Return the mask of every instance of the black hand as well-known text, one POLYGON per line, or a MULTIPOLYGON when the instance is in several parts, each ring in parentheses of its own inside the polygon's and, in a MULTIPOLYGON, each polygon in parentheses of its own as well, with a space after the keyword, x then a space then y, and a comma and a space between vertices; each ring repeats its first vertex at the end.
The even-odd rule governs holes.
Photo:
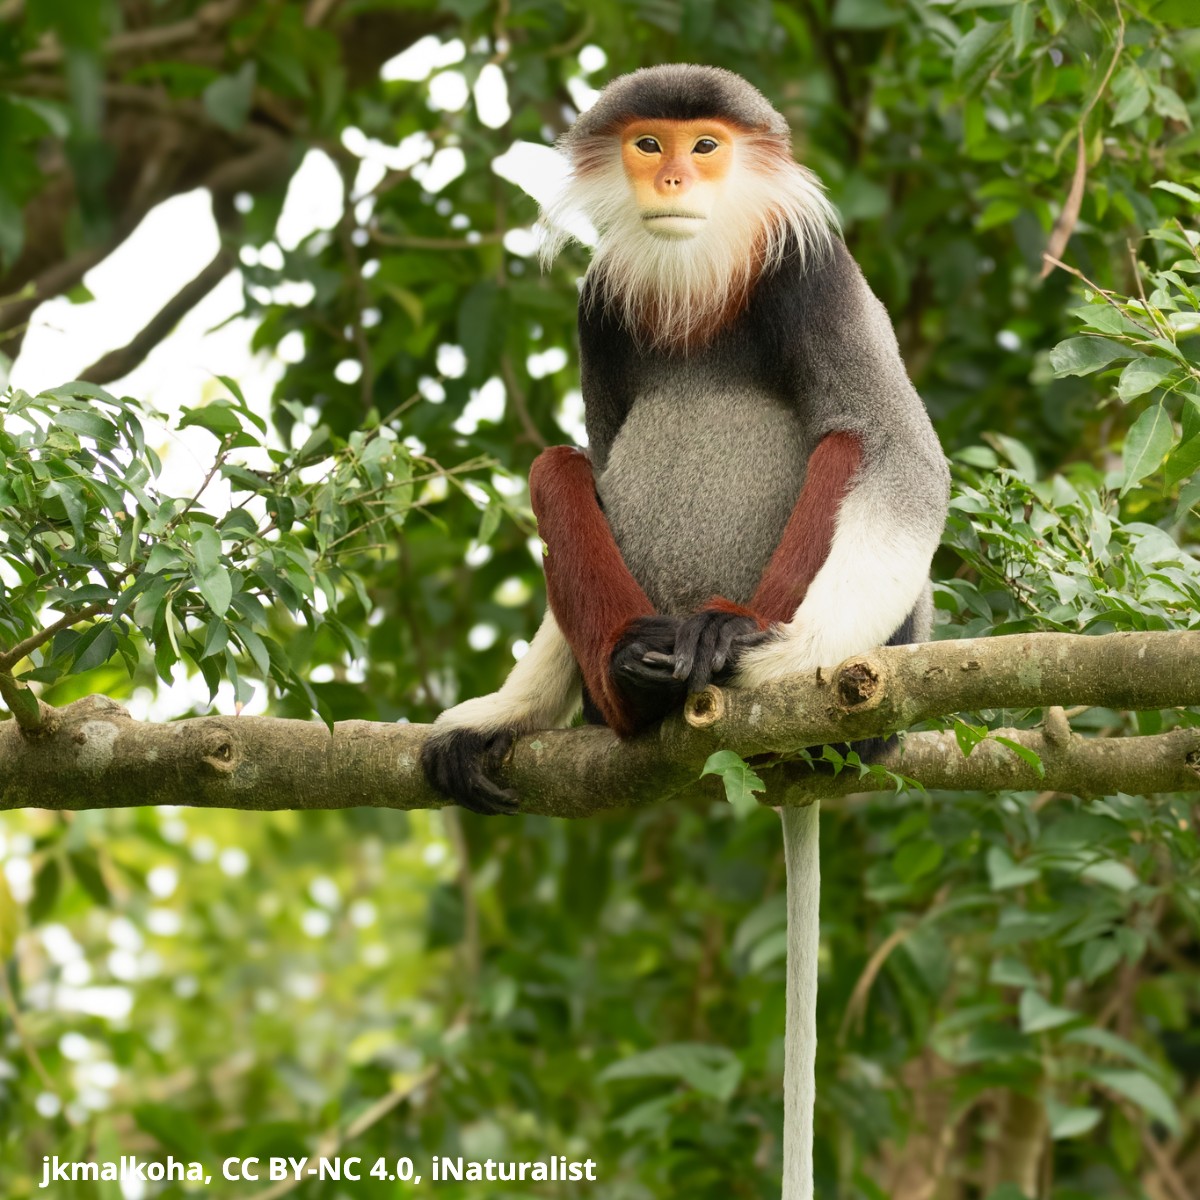
POLYGON ((738 660, 747 649, 764 641, 771 634, 760 629, 755 618, 719 610, 703 610, 687 617, 681 623, 675 639, 674 678, 685 683, 687 692, 692 693, 700 691, 712 681, 723 681, 732 676, 738 660))
POLYGON ((432 735, 425 741, 421 757, 422 768, 430 786, 460 806, 483 815, 511 815, 517 812, 518 803, 514 790, 499 787, 489 776, 498 770, 514 739, 512 731, 483 732, 470 729, 457 729, 432 735))
POLYGON ((686 692, 673 673, 675 636, 681 620, 675 617, 657 615, 636 619, 615 647, 610 659, 610 673, 613 683, 632 711, 637 725, 641 727, 659 720, 672 709, 681 705, 686 692))

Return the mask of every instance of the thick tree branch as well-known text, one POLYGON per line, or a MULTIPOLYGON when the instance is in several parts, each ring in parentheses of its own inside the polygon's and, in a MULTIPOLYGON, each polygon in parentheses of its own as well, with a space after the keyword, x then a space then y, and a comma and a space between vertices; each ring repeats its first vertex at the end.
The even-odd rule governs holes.
MULTIPOLYGON (((1200 704, 1200 632, 1087 636, 1036 634, 885 649, 849 660, 826 679, 797 676, 753 692, 712 688, 689 699, 684 715, 626 743, 598 727, 541 732, 518 740, 506 766, 506 781, 516 788, 526 812, 573 818, 683 795, 709 794, 696 777, 708 754, 722 747, 770 764, 800 747, 888 733, 923 719, 984 707, 1042 707, 1078 702, 1138 710, 1200 704)), ((0 725, 0 809, 23 807, 86 809, 167 803, 260 810, 378 806, 421 809, 443 803, 424 784, 418 757, 429 727, 355 721, 338 724, 332 734, 320 723, 259 717, 208 717, 161 725, 136 722, 114 701, 94 696, 58 710, 43 707, 40 727, 30 732, 11 722, 0 725)), ((1180 729, 1154 737, 1091 739, 1071 734, 1057 712, 1045 731, 1009 731, 1007 735, 1043 757, 1044 778, 1005 745, 988 738, 965 760, 951 734, 910 733, 885 761, 929 788, 979 789, 1038 788, 1083 794, 1200 790, 1200 728, 1180 729)), ((771 803, 804 803, 816 796, 887 785, 876 777, 825 777, 794 761, 769 773, 771 803)))

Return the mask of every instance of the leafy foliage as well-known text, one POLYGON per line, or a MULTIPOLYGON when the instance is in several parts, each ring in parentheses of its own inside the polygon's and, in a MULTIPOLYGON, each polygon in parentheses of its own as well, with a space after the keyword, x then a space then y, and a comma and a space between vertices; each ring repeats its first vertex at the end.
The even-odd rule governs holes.
POLYGON ((133 677, 142 647, 151 647, 158 676, 170 683, 175 664, 186 657, 203 676, 212 696, 223 679, 231 681, 239 704, 250 697, 249 676, 303 694, 329 720, 331 716, 291 661, 279 625, 303 622, 312 637, 331 632, 356 656, 362 641, 336 614, 348 602, 367 612, 371 604, 355 565, 391 543, 414 502, 414 460, 385 426, 341 440, 319 425, 294 453, 266 447, 267 423, 250 411, 235 383, 224 380, 233 397, 181 409, 177 427, 201 426, 220 440, 215 460, 197 494, 187 499, 160 494, 154 485, 162 463, 147 441, 140 405, 86 384, 69 384, 34 397, 17 390, 4 399, 0 443, 11 469, 0 485, 0 563, 14 582, 0 598, 0 627, 16 663, 36 653, 36 665, 18 675, 18 681, 54 684, 66 674, 93 670, 119 655, 133 677), (200 504, 206 486, 218 475, 228 482, 232 503, 226 511, 208 512, 200 504), (262 451, 269 469, 252 470, 234 453, 262 451), (48 606, 62 614, 52 638, 42 614, 48 606))

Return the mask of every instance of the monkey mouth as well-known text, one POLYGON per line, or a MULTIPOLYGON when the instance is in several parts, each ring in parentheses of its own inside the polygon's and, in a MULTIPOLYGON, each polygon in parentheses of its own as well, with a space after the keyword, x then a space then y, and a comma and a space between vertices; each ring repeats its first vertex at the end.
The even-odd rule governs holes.
POLYGON ((653 238, 677 241, 690 239, 698 235, 701 227, 708 219, 702 214, 669 209, 641 214, 645 229, 653 238))

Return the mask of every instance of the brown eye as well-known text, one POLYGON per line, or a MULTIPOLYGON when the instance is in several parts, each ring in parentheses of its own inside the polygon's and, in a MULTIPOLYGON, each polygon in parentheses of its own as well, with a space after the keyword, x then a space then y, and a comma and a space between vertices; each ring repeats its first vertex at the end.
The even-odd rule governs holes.
POLYGON ((708 138, 703 138, 698 140, 693 149, 693 153, 705 155, 710 154, 718 148, 718 144, 714 139, 708 138))
POLYGON ((637 140, 635 144, 638 149, 647 154, 659 153, 661 149, 659 144, 656 139, 649 137, 644 137, 637 140))

